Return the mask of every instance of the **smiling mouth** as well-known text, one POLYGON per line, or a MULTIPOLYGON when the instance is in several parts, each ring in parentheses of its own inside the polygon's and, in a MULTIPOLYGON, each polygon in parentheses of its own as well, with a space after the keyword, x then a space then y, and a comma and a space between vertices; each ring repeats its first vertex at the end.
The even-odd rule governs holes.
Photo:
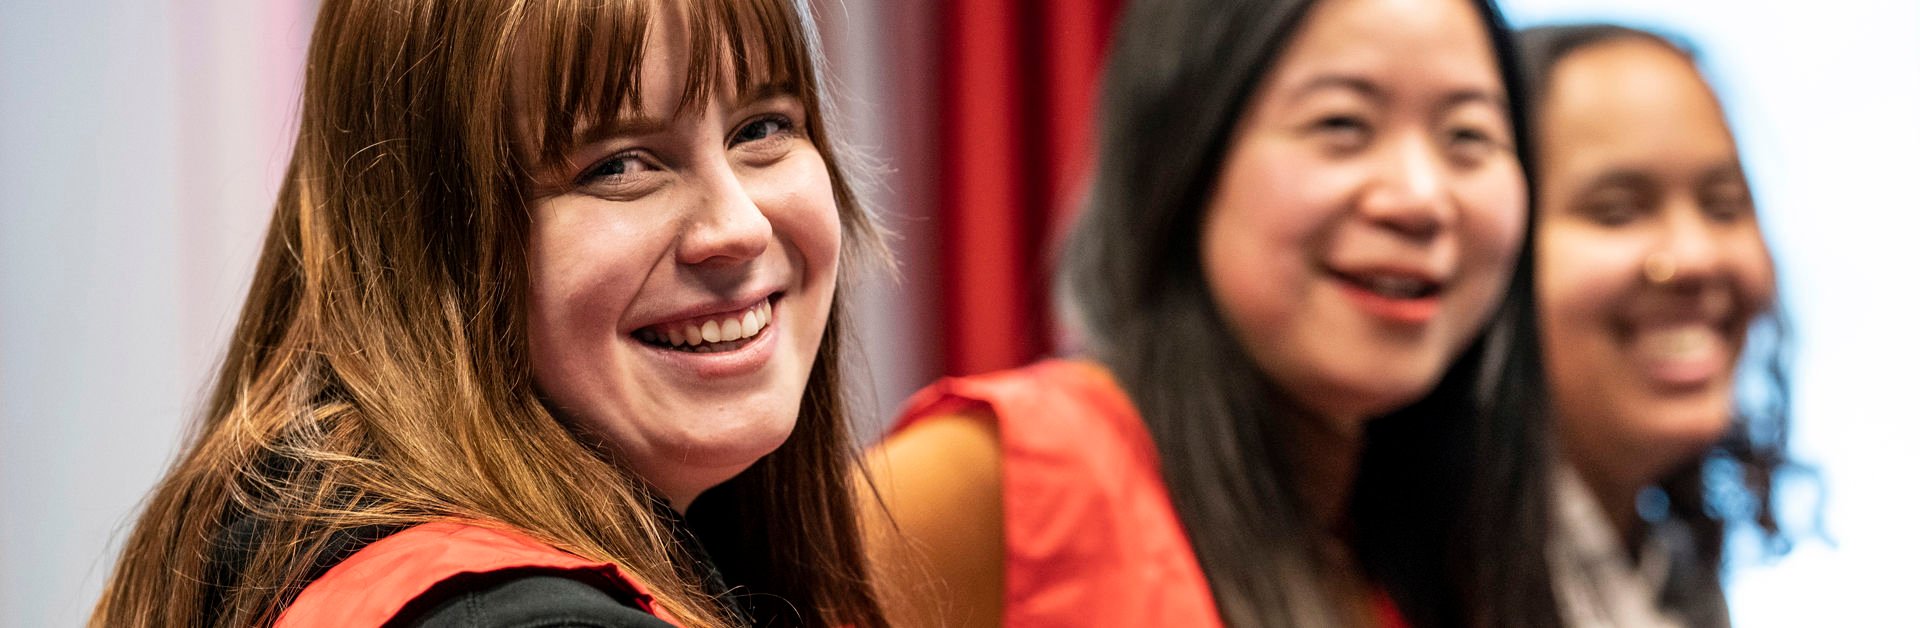
POLYGON ((771 327, 774 305, 781 295, 776 294, 742 310, 650 326, 634 331, 631 335, 641 343, 665 350, 689 353, 725 353, 743 348, 759 337, 771 327))
POLYGON ((1673 322, 1630 329, 1623 333, 1619 341, 1651 380, 1663 387, 1679 391, 1692 390, 1706 385, 1727 374, 1733 366, 1732 361, 1738 352, 1732 334, 1722 322, 1703 321, 1673 322))
POLYGON ((1342 282, 1353 287, 1383 298, 1397 300, 1413 300, 1429 298, 1439 294, 1441 287, 1439 283, 1405 275, 1380 273, 1352 274, 1335 271, 1329 269, 1329 273, 1342 282))

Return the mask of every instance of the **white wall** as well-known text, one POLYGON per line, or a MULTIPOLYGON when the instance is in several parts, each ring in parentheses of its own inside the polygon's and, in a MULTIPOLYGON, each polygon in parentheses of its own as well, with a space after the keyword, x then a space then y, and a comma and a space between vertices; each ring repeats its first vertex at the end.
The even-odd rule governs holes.
POLYGON ((239 0, 59 2, 48 0, 0 5, 0 628, 79 625, 90 608, 135 506, 166 465, 237 309, 285 158, 299 70, 312 17, 301 2, 239 0))
MULTIPOLYGON (((1909 0, 1833 0, 1821 3, 1762 0, 1500 0, 1518 27, 1545 22, 1608 20, 1680 34, 1697 45, 1730 113, 1783 281, 1784 301, 1798 328, 1799 358, 1795 370, 1794 453, 1817 467, 1827 488, 1826 527, 1833 544, 1807 538, 1786 560, 1757 565, 1748 551, 1730 569, 1730 598, 1737 626, 1911 625, 1910 600, 1920 582, 1920 535, 1914 534, 1916 484, 1920 482, 1920 410, 1909 396, 1920 376, 1920 281, 1920 198, 1911 191, 1920 165, 1920 3, 1909 0)), ((1788 497, 1804 503, 1810 494, 1797 489, 1788 497)))
POLYGON ((877 438, 902 399, 937 376, 937 319, 936 250, 927 244, 935 241, 935 117, 937 76, 933 73, 938 41, 933 37, 937 9, 936 0, 809 0, 820 18, 830 74, 829 96, 839 109, 840 137, 864 155, 873 183, 864 199, 894 237, 889 241, 897 263, 892 274, 878 269, 844 287, 852 293, 854 347, 857 368, 848 371, 856 389, 858 432, 864 438, 877 438))

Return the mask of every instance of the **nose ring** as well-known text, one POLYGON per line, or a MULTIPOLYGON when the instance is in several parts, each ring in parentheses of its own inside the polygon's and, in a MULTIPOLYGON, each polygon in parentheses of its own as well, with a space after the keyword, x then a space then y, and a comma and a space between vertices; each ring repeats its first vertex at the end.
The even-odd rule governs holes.
POLYGON ((1673 280, 1677 272, 1677 263, 1671 254, 1663 251, 1657 251, 1648 255, 1643 262, 1643 274, 1649 283, 1658 286, 1667 284, 1673 280))

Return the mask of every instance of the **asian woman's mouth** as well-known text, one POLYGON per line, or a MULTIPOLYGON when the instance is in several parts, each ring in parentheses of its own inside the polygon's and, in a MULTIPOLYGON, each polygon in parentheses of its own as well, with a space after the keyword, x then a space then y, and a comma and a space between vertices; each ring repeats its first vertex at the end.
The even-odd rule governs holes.
POLYGON ((1411 325, 1421 324, 1433 319, 1439 312, 1440 301, 1445 285, 1435 274, 1414 270, 1390 268, 1371 268, 1339 269, 1328 267, 1325 271, 1355 306, 1366 314, 1393 323, 1411 325))
POLYGON ((745 307, 724 311, 697 315, 640 328, 630 333, 635 339, 648 346, 674 352, 699 354, 733 352, 751 344, 773 326, 776 305, 783 293, 774 293, 745 307))

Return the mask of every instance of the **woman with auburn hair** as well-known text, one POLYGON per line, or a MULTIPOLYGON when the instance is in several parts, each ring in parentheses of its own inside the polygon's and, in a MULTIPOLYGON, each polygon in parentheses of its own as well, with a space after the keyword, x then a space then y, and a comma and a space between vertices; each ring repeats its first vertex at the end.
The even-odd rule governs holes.
POLYGON ((884 625, 868 587, 849 485, 857 464, 837 385, 843 311, 836 289, 842 261, 863 258, 875 235, 836 159, 823 117, 813 24, 792 0, 326 0, 317 15, 296 145, 243 313, 198 428, 141 513, 92 618, 92 626, 518 625, 538 618, 591 626, 884 625))
POLYGON ((1536 117, 1540 169, 1538 251, 1541 328, 1563 463, 1556 485, 1557 509, 1550 557, 1568 623, 1577 626, 1727 626, 1730 620, 1720 578, 1726 525, 1753 522, 1779 552, 1788 546, 1773 513, 1774 476, 1791 465, 1785 453, 1789 404, 1784 358, 1785 330, 1775 303, 1774 271, 1734 138, 1714 93, 1683 46, 1652 32, 1598 24, 1538 27, 1520 35, 1536 117), (1751 339, 1767 380, 1751 405, 1736 406, 1736 370, 1751 339))
POLYGON ((1554 626, 1558 618, 1544 560, 1546 518, 1545 411, 1533 316, 1526 150, 1508 32, 1491 3, 1466 0, 1141 0, 1128 6, 1116 35, 1103 89, 1097 168, 1089 202, 1071 237, 1062 274, 1066 298, 1090 344, 1086 358, 943 381, 910 398, 898 428, 869 458, 880 494, 871 512, 896 516, 902 539, 875 536, 876 572, 918 602, 898 617, 932 625, 1085 626, 1554 626))

